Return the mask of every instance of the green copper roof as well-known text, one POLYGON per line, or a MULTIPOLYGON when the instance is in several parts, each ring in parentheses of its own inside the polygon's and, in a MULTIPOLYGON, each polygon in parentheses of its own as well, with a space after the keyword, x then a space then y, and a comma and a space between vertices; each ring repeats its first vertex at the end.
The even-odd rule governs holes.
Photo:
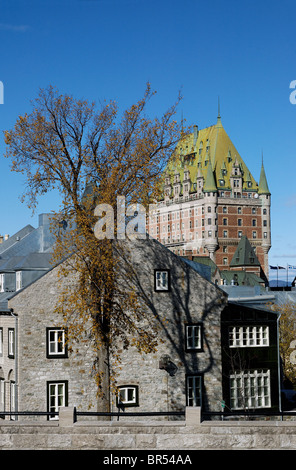
POLYGON ((264 194, 269 195, 271 194, 269 190, 266 176, 263 163, 262 161, 262 165, 261 170, 259 183, 258 194, 264 194))
POLYGON ((260 266, 259 260, 258 259, 248 239, 244 234, 241 238, 230 264, 231 267, 248 266, 260 266))
POLYGON ((222 124, 221 118, 219 113, 216 124, 200 130, 195 125, 193 132, 180 140, 170 161, 167 168, 167 172, 171 177, 172 184, 175 172, 179 173, 181 182, 183 181, 184 172, 185 166, 189 171, 192 185, 190 190, 193 191, 198 173, 206 180, 209 175, 209 185, 213 189, 213 180, 215 184, 215 190, 226 190, 231 188, 230 178, 232 174, 232 169, 234 165, 238 164, 243 178, 243 190, 257 192, 258 190, 258 183, 257 183, 226 132, 222 124), (211 164, 213 176, 208 173, 209 164, 211 164))
POLYGON ((243 286, 241 285, 248 286, 259 286, 263 284, 264 280, 262 279, 254 273, 243 271, 222 271, 221 274, 221 278, 225 280, 226 280, 227 284, 231 285, 233 281, 236 285, 243 286))

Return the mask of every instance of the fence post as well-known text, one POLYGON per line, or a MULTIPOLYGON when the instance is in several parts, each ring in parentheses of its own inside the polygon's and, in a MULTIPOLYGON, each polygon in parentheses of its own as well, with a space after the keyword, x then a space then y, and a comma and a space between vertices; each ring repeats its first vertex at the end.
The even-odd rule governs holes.
POLYGON ((200 425, 201 421, 201 407, 186 407, 185 412, 186 426, 196 426, 200 425))
POLYGON ((75 407, 60 407, 59 410, 59 426, 73 426, 73 424, 75 421, 75 407))

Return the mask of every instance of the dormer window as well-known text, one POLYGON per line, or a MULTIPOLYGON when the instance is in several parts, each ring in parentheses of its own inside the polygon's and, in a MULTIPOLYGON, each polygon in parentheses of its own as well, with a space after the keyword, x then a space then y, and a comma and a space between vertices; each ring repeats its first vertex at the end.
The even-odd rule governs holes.
POLYGON ((5 287, 4 283, 5 277, 4 273, 1 273, 0 276, 0 292, 4 292, 5 287))
POLYGON ((203 142, 201 140, 199 148, 199 156, 202 152, 203 146, 203 142))
POLYGON ((21 271, 17 271, 16 274, 16 291, 20 290, 22 287, 22 273, 21 271))

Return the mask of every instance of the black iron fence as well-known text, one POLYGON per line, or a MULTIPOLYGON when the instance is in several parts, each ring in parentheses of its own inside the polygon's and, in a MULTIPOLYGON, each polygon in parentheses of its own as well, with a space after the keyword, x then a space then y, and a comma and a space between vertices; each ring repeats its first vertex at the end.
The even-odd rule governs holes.
POLYGON ((283 420, 286 417, 296 417, 296 411, 263 410, 265 409, 259 410, 250 410, 246 409, 244 410, 236 410, 238 411, 230 410, 226 411, 226 410, 218 412, 212 411, 202 411, 202 419, 207 420, 213 417, 217 417, 221 419, 233 418, 237 419, 241 417, 245 419, 248 418, 248 419, 261 418, 267 419, 273 417, 278 417, 283 420))
MULTIPOLYGON (((230 419, 247 419, 251 420, 255 418, 260 418, 269 419, 276 416, 282 420, 285 418, 296 418, 296 410, 294 411, 250 410, 228 411, 209 411, 201 410, 201 421, 207 421, 217 417, 219 420, 230 419)), ((121 417, 178 417, 185 418, 185 411, 143 412, 128 412, 120 410, 116 412, 104 412, 78 411, 74 408, 73 422, 77 422, 80 417, 105 417, 116 418, 118 422, 121 417)), ((30 416, 34 417, 39 416, 43 416, 49 419, 59 419, 59 412, 48 412, 26 411, 6 411, 4 412, 0 412, 0 418, 4 419, 6 416, 16 420, 20 417, 26 416, 30 416)))

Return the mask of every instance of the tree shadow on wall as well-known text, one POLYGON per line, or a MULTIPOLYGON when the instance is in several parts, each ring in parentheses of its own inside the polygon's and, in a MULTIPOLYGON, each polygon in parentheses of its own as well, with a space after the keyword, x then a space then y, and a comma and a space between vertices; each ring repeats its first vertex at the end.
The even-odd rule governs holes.
MULTIPOLYGON (((146 240, 125 241, 125 250, 119 250, 119 260, 120 270, 125 283, 126 289, 135 289, 137 296, 143 306, 147 316, 144 320, 157 325, 159 336, 167 344, 167 352, 159 357, 159 368, 165 370, 171 379, 177 376, 180 368, 187 375, 204 375, 214 373, 222 378, 220 335, 220 314, 224 307, 227 297, 225 293, 211 282, 206 280, 188 263, 155 240, 147 238, 146 240), (202 350, 198 352, 189 352, 186 348, 186 331, 185 324, 201 323, 203 327, 202 350), (170 292, 163 292, 155 291, 154 280, 154 269, 170 270, 170 292)), ((209 403, 208 397, 203 389, 203 408, 208 409, 209 403)), ((221 392, 217 391, 217 401, 221 400, 222 386, 221 382, 221 392)), ((183 403, 177 406, 184 408, 185 397, 183 403)))

